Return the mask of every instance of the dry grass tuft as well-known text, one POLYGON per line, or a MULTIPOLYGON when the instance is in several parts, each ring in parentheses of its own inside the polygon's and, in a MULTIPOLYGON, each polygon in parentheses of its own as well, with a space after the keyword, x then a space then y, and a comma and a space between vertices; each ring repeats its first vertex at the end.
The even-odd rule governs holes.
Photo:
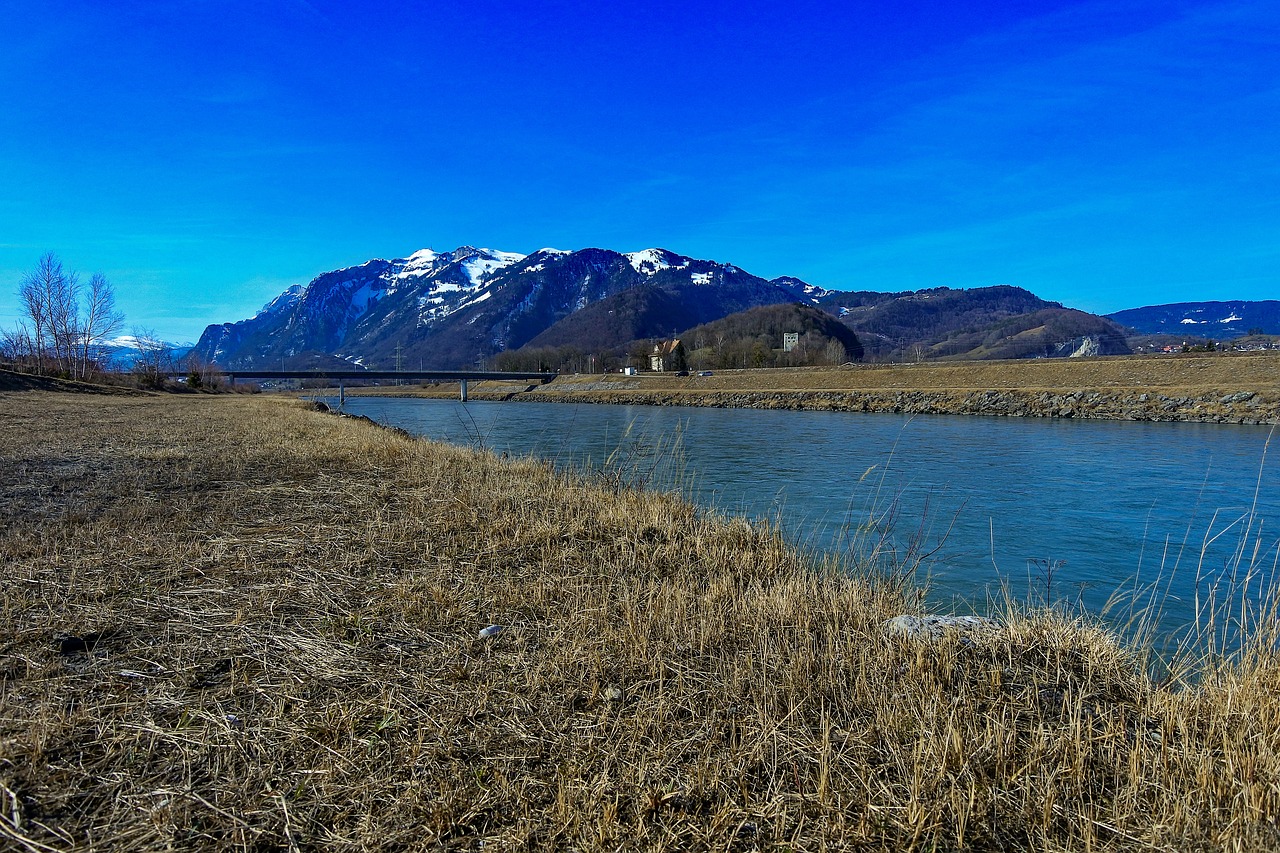
POLYGON ((219 848, 244 850, 500 848, 929 849, 1254 849, 1280 846, 1280 662, 1260 654, 1188 688, 1152 684, 1138 655, 1099 630, 1052 613, 1019 615, 1000 635, 917 644, 885 637, 880 623, 908 606, 896 586, 809 562, 768 529, 707 514, 670 496, 589 484, 525 460, 507 462, 263 398, 97 398, 29 393, 4 400, 0 425, 0 845, 19 850, 219 848), (476 633, 491 623, 504 629, 487 641, 476 633))

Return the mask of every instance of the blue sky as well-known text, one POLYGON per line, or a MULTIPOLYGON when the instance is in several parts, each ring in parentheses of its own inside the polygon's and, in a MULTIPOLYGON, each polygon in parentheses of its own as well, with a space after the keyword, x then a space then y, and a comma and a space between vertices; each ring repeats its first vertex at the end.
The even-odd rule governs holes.
POLYGON ((101 270, 112 281, 129 323, 175 340, 194 340, 207 323, 243 319, 286 287, 336 267, 468 244, 512 251, 599 246, 628 252, 654 246, 839 289, 895 290, 1011 284, 1095 313, 1179 300, 1280 298, 1280 11, 1274 0, 868 2, 505 3, 488 0, 437 4, 291 2, 13 3, 0 13, 0 328, 16 322, 18 281, 47 250, 84 275, 101 270))

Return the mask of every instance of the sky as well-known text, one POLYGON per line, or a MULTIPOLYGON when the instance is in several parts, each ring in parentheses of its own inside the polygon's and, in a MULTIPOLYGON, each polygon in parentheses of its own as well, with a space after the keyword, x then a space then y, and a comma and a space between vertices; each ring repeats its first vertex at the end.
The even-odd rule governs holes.
POLYGON ((47 251, 84 277, 102 271, 112 283, 128 329, 150 330, 173 342, 194 341, 206 325, 247 318, 287 287, 347 265, 469 245, 526 253, 542 248, 668 249, 731 264, 768 278, 789 274, 831 289, 888 291, 1009 284, 1096 314, 1166 302, 1280 298, 1280 11, 1274 0, 897 0, 606 3, 547 0, 536 2, 335 3, 315 1, 10 2, 0 14, 0 330, 19 321, 18 284, 47 251))

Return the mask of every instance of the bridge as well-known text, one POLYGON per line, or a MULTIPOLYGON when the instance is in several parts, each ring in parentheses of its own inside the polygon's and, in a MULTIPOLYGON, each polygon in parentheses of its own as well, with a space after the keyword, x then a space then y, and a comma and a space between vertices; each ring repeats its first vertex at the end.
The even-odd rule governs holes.
POLYGON ((454 371, 421 370, 411 371, 347 370, 308 370, 302 371, 237 369, 212 372, 212 376, 223 378, 233 384, 239 379, 276 380, 280 379, 317 380, 339 383, 340 403, 345 403, 345 383, 352 380, 369 381, 406 380, 417 382, 460 382, 460 401, 468 402, 468 382, 491 381, 535 381, 543 385, 559 375, 552 372, 454 371))

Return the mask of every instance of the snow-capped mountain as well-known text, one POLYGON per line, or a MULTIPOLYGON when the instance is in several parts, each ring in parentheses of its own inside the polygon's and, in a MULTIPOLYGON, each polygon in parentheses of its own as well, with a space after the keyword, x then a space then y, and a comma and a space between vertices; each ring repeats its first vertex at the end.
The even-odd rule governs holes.
POLYGON ((119 336, 103 341, 95 347, 105 363, 118 370, 131 370, 140 359, 159 360, 172 365, 181 364, 194 346, 191 342, 176 343, 157 339, 139 338, 130 334, 119 336))
MULTIPOLYGON (((758 305, 817 300, 825 292, 792 278, 769 282, 732 265, 689 258, 657 247, 627 254, 598 248, 569 251, 546 248, 527 255, 481 248, 463 247, 442 254, 426 248, 400 260, 377 260, 320 275, 307 285, 291 287, 248 320, 208 326, 195 348, 198 355, 223 367, 309 366, 343 361, 369 367, 391 368, 475 366, 477 360, 540 338, 564 321, 581 314, 594 346, 618 346, 636 338, 666 334, 758 305), (633 291, 639 302, 655 307, 652 311, 604 307, 606 301, 633 291)), ((584 331, 584 322, 571 323, 559 339, 584 331)))
MULTIPOLYGON (((659 248, 624 253, 596 247, 574 251, 544 248, 527 255, 466 246, 445 253, 425 249, 395 260, 378 259, 319 275, 307 285, 288 288, 249 320, 208 326, 194 350, 197 357, 226 368, 293 369, 351 367, 403 369, 474 367, 493 354, 522 347, 579 349, 583 354, 621 352, 630 342, 671 336, 758 306, 804 302, 830 313, 859 335, 871 357, 892 358, 927 352, 939 357, 1007 358, 1129 351, 1122 330, 1111 322, 1043 300, 1028 291, 1005 285, 962 290, 943 287, 897 293, 827 290, 786 275, 768 281, 728 263, 696 259, 659 248)), ((1186 319, 1197 319, 1196 332, 1204 335, 1199 318, 1223 320, 1218 326, 1274 325, 1266 320, 1250 321, 1252 307, 1279 303, 1195 303, 1186 319)), ((1126 311, 1111 317, 1134 326, 1126 311)))

